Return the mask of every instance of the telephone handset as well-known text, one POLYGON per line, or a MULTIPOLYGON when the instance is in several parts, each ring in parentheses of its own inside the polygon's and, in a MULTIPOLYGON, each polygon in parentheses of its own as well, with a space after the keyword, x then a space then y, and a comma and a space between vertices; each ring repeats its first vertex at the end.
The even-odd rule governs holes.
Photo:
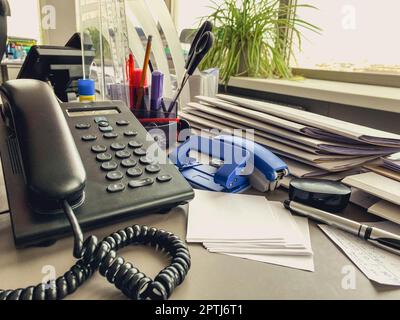
POLYGON ((65 199, 74 209, 83 204, 85 196, 86 172, 68 125, 57 100, 50 86, 43 82, 26 80, 8 81, 0 88, 3 99, 2 112, 11 134, 16 136, 19 146, 20 155, 23 166, 30 204, 35 213, 58 213, 63 212, 61 204, 65 199))
MULTIPOLYGON (((5 83, 0 89, 3 104, 0 111, 4 122, 0 126, 0 152, 2 157, 14 236, 17 246, 33 244, 41 239, 55 239, 72 232, 74 239, 74 257, 79 260, 65 275, 50 283, 14 290, 0 290, 0 300, 47 300, 62 299, 76 291, 97 270, 130 299, 168 299, 175 288, 183 282, 190 268, 190 255, 186 244, 173 234, 162 230, 135 225, 114 233, 100 242, 94 235, 84 241, 81 225, 87 226, 108 222, 123 215, 143 213, 143 209, 170 208, 193 198, 193 191, 172 164, 161 165, 149 164, 146 168, 146 175, 139 180, 126 176, 116 184, 108 185, 100 168, 107 168, 112 162, 97 161, 109 154, 103 153, 100 158, 96 148, 110 148, 106 143, 113 135, 113 145, 121 147, 126 144, 135 147, 122 151, 132 157, 124 164, 144 162, 146 138, 150 137, 126 106, 112 102, 96 103, 88 105, 76 104, 59 104, 52 90, 46 83, 35 80, 16 80, 5 83), (136 244, 148 245, 169 253, 172 259, 170 265, 162 271, 152 280, 117 255, 117 251, 127 246, 136 244), (113 189, 117 185, 123 185, 129 179, 130 188, 113 189), (98 123, 100 113, 103 124, 107 121, 108 131, 98 123), (110 131, 112 122, 121 128, 110 131), (81 133, 84 128, 98 131, 81 133), (142 157, 136 162, 134 155, 142 157), (134 134, 137 140, 131 140, 134 134)), ((123 155, 121 149, 117 155, 123 155)))

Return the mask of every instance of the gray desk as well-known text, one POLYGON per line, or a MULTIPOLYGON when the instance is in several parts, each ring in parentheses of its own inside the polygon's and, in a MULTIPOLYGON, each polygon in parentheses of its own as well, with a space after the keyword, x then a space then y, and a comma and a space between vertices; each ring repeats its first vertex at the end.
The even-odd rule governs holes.
MULTIPOLYGON (((316 272, 312 273, 215 254, 210 254, 200 245, 190 245, 192 257, 192 268, 186 281, 173 294, 172 299, 233 299, 396 299, 400 299, 400 289, 373 284, 360 272, 356 270, 356 290, 342 290, 342 267, 353 264, 322 233, 315 224, 311 223, 311 237, 313 246, 316 272)), ((9 214, 0 215, 0 287, 4 289, 23 287, 41 282, 45 274, 41 273, 48 266, 53 266, 60 276, 75 263, 71 253, 73 243, 72 238, 62 240, 50 248, 35 248, 17 251, 14 247, 10 225, 9 214)), ((171 231, 184 239, 186 232, 186 207, 174 209, 169 215, 152 215, 128 221, 124 223, 96 230, 94 233, 101 239, 109 234, 129 225, 143 224, 171 231)), ((154 277, 167 263, 150 248, 133 247, 122 251, 121 255, 149 276, 154 277)), ((120 299, 124 298, 117 290, 97 273, 69 299, 120 299)), ((363 210, 351 205, 346 212, 353 218, 363 220, 372 219, 363 210)), ((287 196, 285 192, 279 191, 267 197, 272 200, 284 200, 287 196)), ((1 203, 4 198, 4 189, 0 195, 1 203)), ((2 185, 0 175, 0 191, 2 185)))

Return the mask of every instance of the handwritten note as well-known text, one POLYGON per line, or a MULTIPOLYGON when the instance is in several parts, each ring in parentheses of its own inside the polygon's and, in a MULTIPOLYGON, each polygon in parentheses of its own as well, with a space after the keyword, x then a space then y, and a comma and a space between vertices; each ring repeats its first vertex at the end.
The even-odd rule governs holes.
MULTIPOLYGON (((385 285, 400 286, 400 256, 389 252, 373 245, 349 233, 324 225, 320 225, 320 227, 325 234, 343 250, 343 251, 369 279, 378 283, 385 285)), ((385 223, 381 223, 369 224, 371 225, 395 233, 400 234, 400 227, 394 225, 394 224, 383 222, 385 223)))

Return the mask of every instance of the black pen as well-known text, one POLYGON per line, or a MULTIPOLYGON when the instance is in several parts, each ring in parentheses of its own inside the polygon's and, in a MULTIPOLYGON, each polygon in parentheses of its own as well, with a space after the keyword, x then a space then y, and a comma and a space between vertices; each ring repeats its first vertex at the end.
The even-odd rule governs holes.
POLYGON ((295 213, 305 216, 322 223, 351 233, 367 241, 376 246, 396 254, 400 256, 400 236, 380 229, 363 224, 320 210, 298 203, 291 201, 285 201, 285 207, 295 213))

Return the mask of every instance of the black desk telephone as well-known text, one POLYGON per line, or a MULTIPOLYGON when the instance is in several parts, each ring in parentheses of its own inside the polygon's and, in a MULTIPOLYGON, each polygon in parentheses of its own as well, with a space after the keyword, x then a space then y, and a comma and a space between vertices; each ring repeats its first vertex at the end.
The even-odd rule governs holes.
POLYGON ((168 162, 151 137, 123 103, 113 102, 59 104, 52 90, 46 83, 34 80, 13 80, 3 85, 0 90, 3 103, 1 110, 3 121, 0 125, 0 146, 15 241, 17 247, 49 243, 72 232, 74 236, 74 256, 80 261, 51 285, 41 284, 35 287, 16 290, 0 290, 0 299, 61 299, 72 293, 97 270, 128 297, 134 299, 167 299, 177 285, 182 283, 190 267, 190 255, 187 247, 179 238, 168 232, 153 228, 134 226, 117 232, 100 242, 93 235, 84 242, 81 227, 89 228, 113 222, 124 217, 158 211, 167 211, 194 198, 193 190, 175 167, 168 162), (170 253, 172 258, 171 265, 162 271, 153 281, 116 254, 117 250, 132 244, 147 244, 170 253))

